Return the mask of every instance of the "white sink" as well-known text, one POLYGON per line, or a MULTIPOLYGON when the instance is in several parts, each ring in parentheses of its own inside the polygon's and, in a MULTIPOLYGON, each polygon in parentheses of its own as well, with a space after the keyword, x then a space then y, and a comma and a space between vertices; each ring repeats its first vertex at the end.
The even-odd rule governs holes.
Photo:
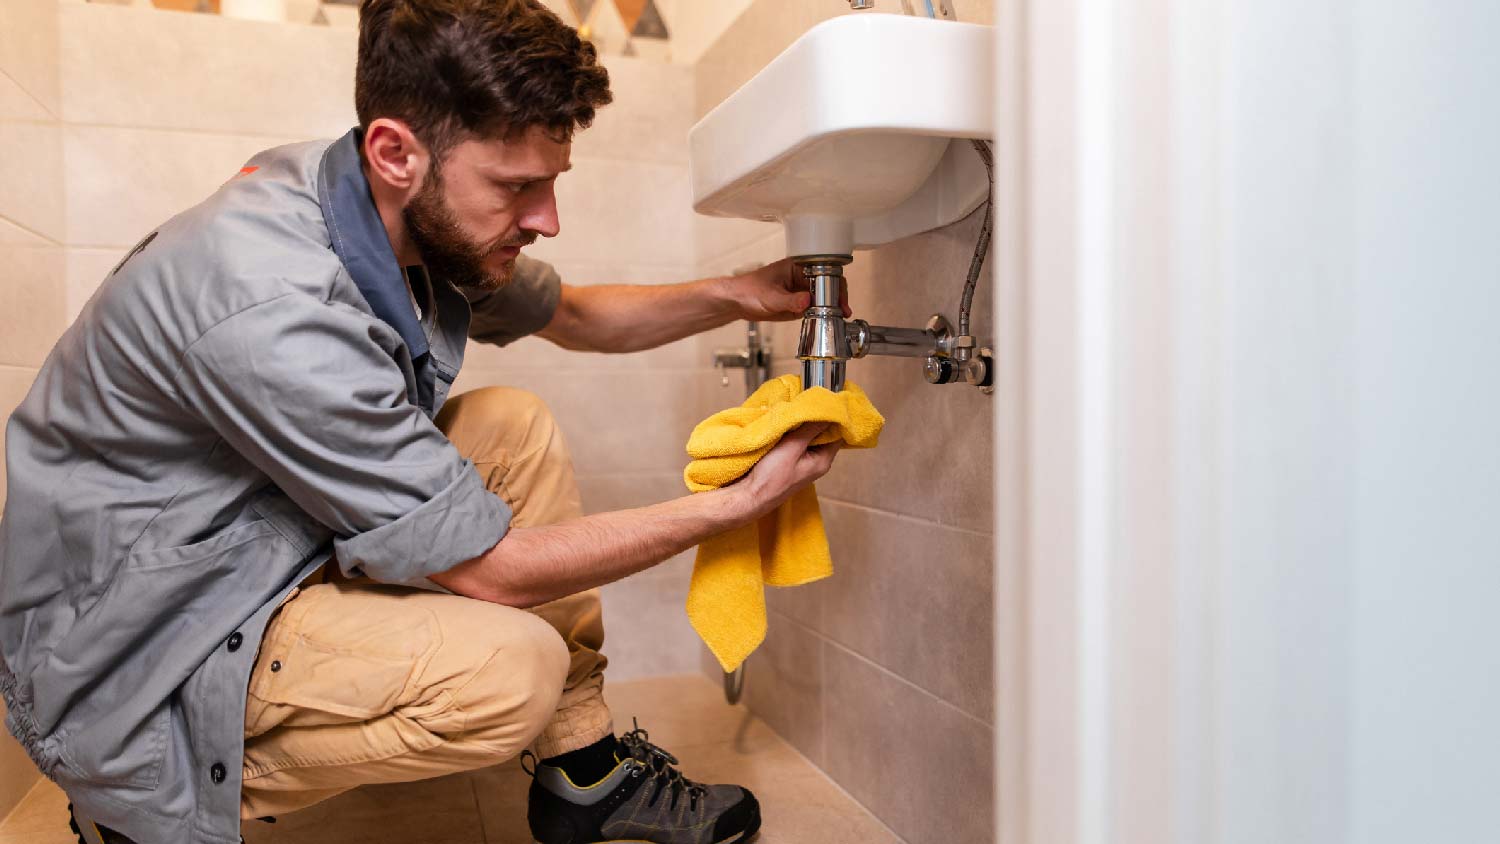
POLYGON ((954 222, 977 208, 987 197, 988 175, 969 139, 990 139, 994 117, 992 27, 878 13, 840 16, 815 26, 699 122, 689 133, 694 206, 702 214, 784 222, 789 255, 842 255, 954 222))

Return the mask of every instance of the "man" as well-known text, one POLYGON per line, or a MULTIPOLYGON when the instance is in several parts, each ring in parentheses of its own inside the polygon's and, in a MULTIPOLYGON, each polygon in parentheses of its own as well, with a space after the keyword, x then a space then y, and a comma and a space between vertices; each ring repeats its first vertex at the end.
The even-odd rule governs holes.
POLYGON ((535 238, 559 233, 553 183, 569 166, 569 140, 611 96, 591 46, 534 0, 364 0, 355 97, 361 126, 339 140, 265 151, 213 196, 152 232, 117 266, 51 354, 7 428, 8 498, 0 531, 0 680, 11 728, 43 771, 66 789, 87 832, 144 843, 238 841, 240 819, 290 812, 364 783, 407 781, 492 765, 535 747, 529 824, 542 844, 623 839, 696 844, 744 840, 759 828, 759 806, 743 788, 694 784, 639 730, 617 738, 601 694, 604 663, 597 586, 645 568, 765 513, 828 470, 837 447, 809 448, 815 429, 794 431, 737 485, 636 510, 582 517, 566 448, 545 408, 527 393, 495 388, 446 399, 469 338, 502 345, 534 331, 567 348, 631 352, 738 319, 788 319, 807 306, 785 263, 748 276, 661 287, 566 287, 549 267, 519 254, 535 238))

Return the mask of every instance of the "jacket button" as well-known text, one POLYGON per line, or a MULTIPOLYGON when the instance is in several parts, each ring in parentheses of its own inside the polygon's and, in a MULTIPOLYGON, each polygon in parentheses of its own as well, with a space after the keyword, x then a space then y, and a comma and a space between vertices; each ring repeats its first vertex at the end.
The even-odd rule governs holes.
POLYGON ((270 670, 273 672, 280 672, 282 665, 279 660, 273 660, 270 666, 270 670))
POLYGON ((243 641, 243 637, 241 633, 235 632, 228 637, 227 643, 227 647, 230 652, 238 651, 243 641))
POLYGON ((211 766, 210 773, 210 778, 215 785, 220 784, 225 780, 227 773, 225 766, 221 763, 216 762, 211 766))

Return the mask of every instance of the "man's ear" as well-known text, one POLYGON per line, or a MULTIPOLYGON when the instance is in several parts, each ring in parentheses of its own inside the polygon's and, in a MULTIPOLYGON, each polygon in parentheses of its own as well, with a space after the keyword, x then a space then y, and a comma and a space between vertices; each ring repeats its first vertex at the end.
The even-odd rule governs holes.
POLYGON ((389 118, 378 118, 370 123, 364 134, 363 147, 371 179, 403 193, 413 190, 419 185, 429 166, 429 151, 416 137, 404 122, 389 118))

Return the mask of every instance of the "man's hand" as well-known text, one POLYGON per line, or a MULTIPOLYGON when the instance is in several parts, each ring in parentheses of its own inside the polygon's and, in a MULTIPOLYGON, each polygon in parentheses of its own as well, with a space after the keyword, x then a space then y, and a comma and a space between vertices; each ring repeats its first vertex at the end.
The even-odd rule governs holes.
MULTIPOLYGON (((733 300, 739 304, 742 319, 753 320, 783 321, 800 318, 809 305, 811 296, 801 270, 787 258, 744 274, 725 279, 733 300)), ((846 319, 852 313, 848 305, 847 289, 841 285, 840 302, 846 319)))
POLYGON ((754 519, 772 511, 794 493, 824 476, 830 469, 843 441, 838 441, 818 446, 810 446, 811 442, 828 428, 830 423, 807 423, 788 433, 771 449, 741 481, 730 488, 742 487, 754 519))

